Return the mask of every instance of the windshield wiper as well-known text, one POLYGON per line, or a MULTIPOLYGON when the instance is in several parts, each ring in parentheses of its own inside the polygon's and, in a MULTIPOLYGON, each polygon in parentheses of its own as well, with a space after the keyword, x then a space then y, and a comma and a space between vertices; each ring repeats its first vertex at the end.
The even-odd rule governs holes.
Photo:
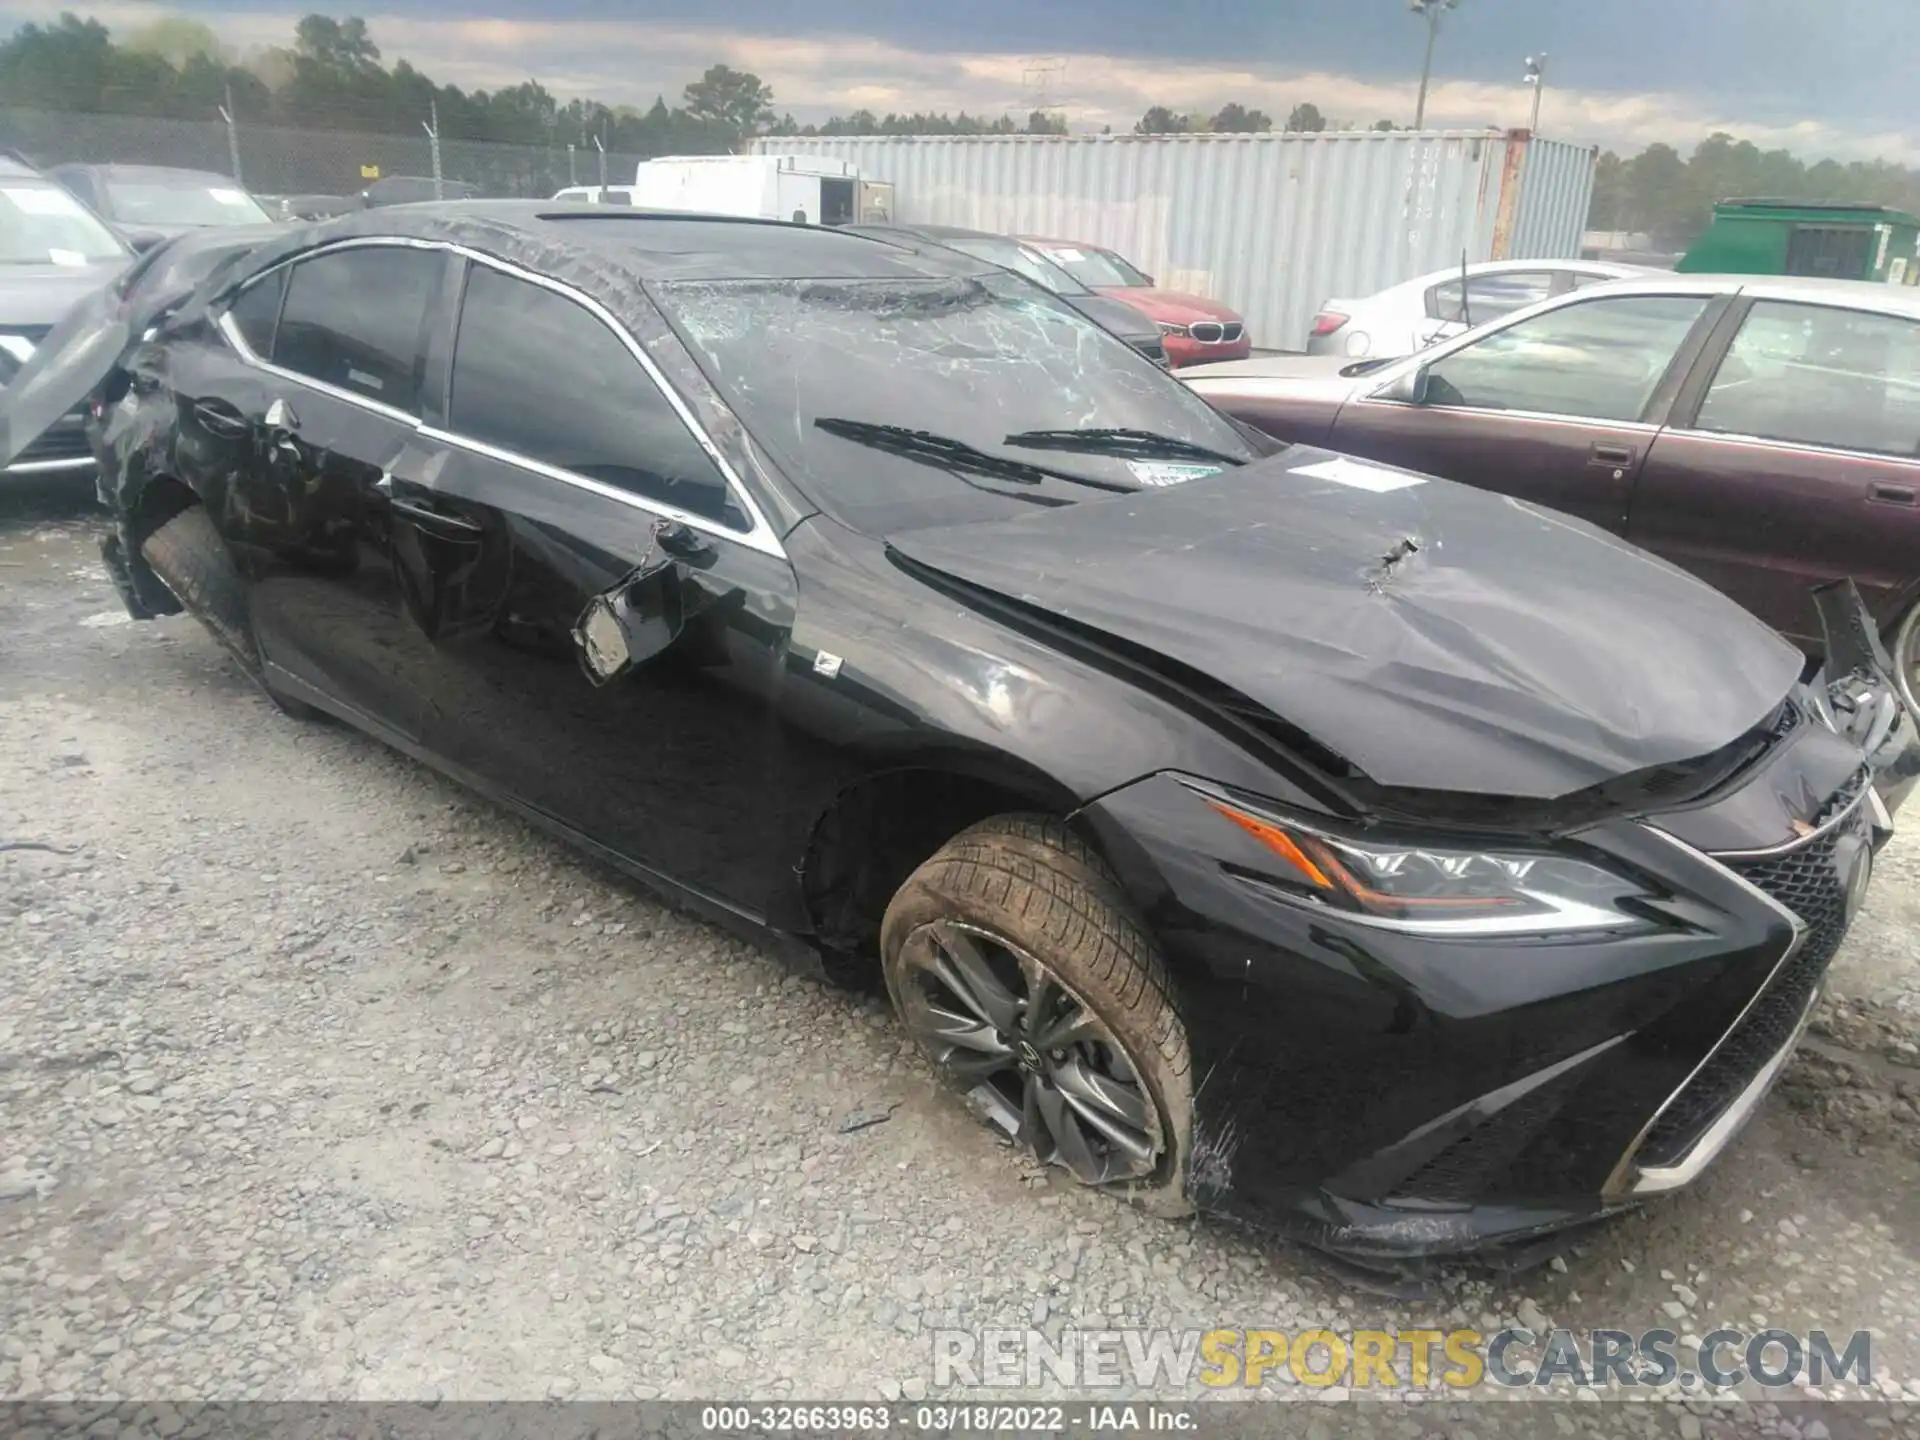
POLYGON ((1122 428, 1040 429, 1007 435, 1002 443, 1025 448, 1048 449, 1114 456, 1122 458, 1185 459, 1235 466, 1243 465, 1246 461, 1188 441, 1143 430, 1122 428))
POLYGON ((1115 493, 1133 494, 1139 487, 1082 476, 987 452, 958 439, 907 427, 835 417, 817 417, 815 427, 839 437, 906 457, 1019 484, 1037 484, 1053 479, 1115 493))

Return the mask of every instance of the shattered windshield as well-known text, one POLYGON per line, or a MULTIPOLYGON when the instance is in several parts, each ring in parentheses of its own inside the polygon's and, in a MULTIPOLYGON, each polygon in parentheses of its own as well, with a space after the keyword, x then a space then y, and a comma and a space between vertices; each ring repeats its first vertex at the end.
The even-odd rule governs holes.
POLYGON ((54 185, 10 180, 0 186, 0 264, 81 266, 91 262, 121 258, 128 251, 103 223, 64 190, 54 185))
POLYGON ((1072 504, 1118 486, 1129 489, 1177 483, 1220 468, 1218 464, 1095 453, 1096 443, 1050 445, 1045 454, 1006 441, 1032 431, 1137 430, 1243 461, 1257 456, 1230 422, 1123 342, 1015 275, 865 280, 675 282, 658 287, 659 298, 704 370, 753 433, 818 506, 868 533, 1001 516, 1035 503, 1072 504), (1049 476, 1029 483, 941 462, 955 443, 1006 460, 1031 463, 1100 484, 1098 489, 1049 476))

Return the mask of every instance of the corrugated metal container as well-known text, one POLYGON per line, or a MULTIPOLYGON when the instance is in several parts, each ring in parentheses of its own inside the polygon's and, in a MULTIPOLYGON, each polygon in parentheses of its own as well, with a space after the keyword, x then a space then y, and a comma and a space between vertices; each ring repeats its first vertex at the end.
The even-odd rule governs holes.
POLYGON ((1593 150, 1498 132, 1334 132, 1315 134, 1027 137, 768 137, 757 142, 758 152, 850 159, 866 179, 893 183, 899 220, 1075 240, 1115 249, 1169 288, 1208 294, 1243 313, 1256 347, 1301 349, 1320 301, 1332 296, 1359 296, 1468 258, 1575 256, 1595 167, 1593 150))

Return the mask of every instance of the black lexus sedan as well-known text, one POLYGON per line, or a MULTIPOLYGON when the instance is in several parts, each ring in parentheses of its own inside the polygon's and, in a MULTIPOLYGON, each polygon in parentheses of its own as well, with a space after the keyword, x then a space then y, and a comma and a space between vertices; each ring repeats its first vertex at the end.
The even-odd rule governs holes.
POLYGON ((518 203, 391 208, 233 243, 174 241, 54 333, 1 401, 0 459, 85 396, 116 526, 104 555, 134 616, 191 610, 284 709, 353 723, 817 973, 885 986, 907 1031, 979 1115, 1072 1176, 1168 1212, 1197 1205, 1375 1258, 1464 1251, 1584 1222, 1692 1180, 1757 1106, 1794 1047, 1912 777, 1913 732, 1851 593, 1825 592, 1830 669, 1806 679, 1796 650, 1703 583, 1577 520, 1417 473, 1260 441, 1050 294, 990 264, 814 227, 518 203))

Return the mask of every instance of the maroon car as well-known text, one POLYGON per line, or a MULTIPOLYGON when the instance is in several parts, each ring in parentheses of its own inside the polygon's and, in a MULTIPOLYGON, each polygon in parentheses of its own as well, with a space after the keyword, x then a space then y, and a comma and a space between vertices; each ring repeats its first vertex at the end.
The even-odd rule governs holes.
POLYGON ((1841 577, 1853 577, 1894 651, 1910 707, 1920 682, 1920 289, 1847 281, 1675 275, 1595 286, 1537 305, 1403 359, 1350 362, 1338 357, 1271 357, 1190 369, 1181 376, 1220 409, 1280 439, 1308 443, 1534 501, 1605 528, 1695 573, 1810 649, 1820 643, 1810 587, 1841 577))

